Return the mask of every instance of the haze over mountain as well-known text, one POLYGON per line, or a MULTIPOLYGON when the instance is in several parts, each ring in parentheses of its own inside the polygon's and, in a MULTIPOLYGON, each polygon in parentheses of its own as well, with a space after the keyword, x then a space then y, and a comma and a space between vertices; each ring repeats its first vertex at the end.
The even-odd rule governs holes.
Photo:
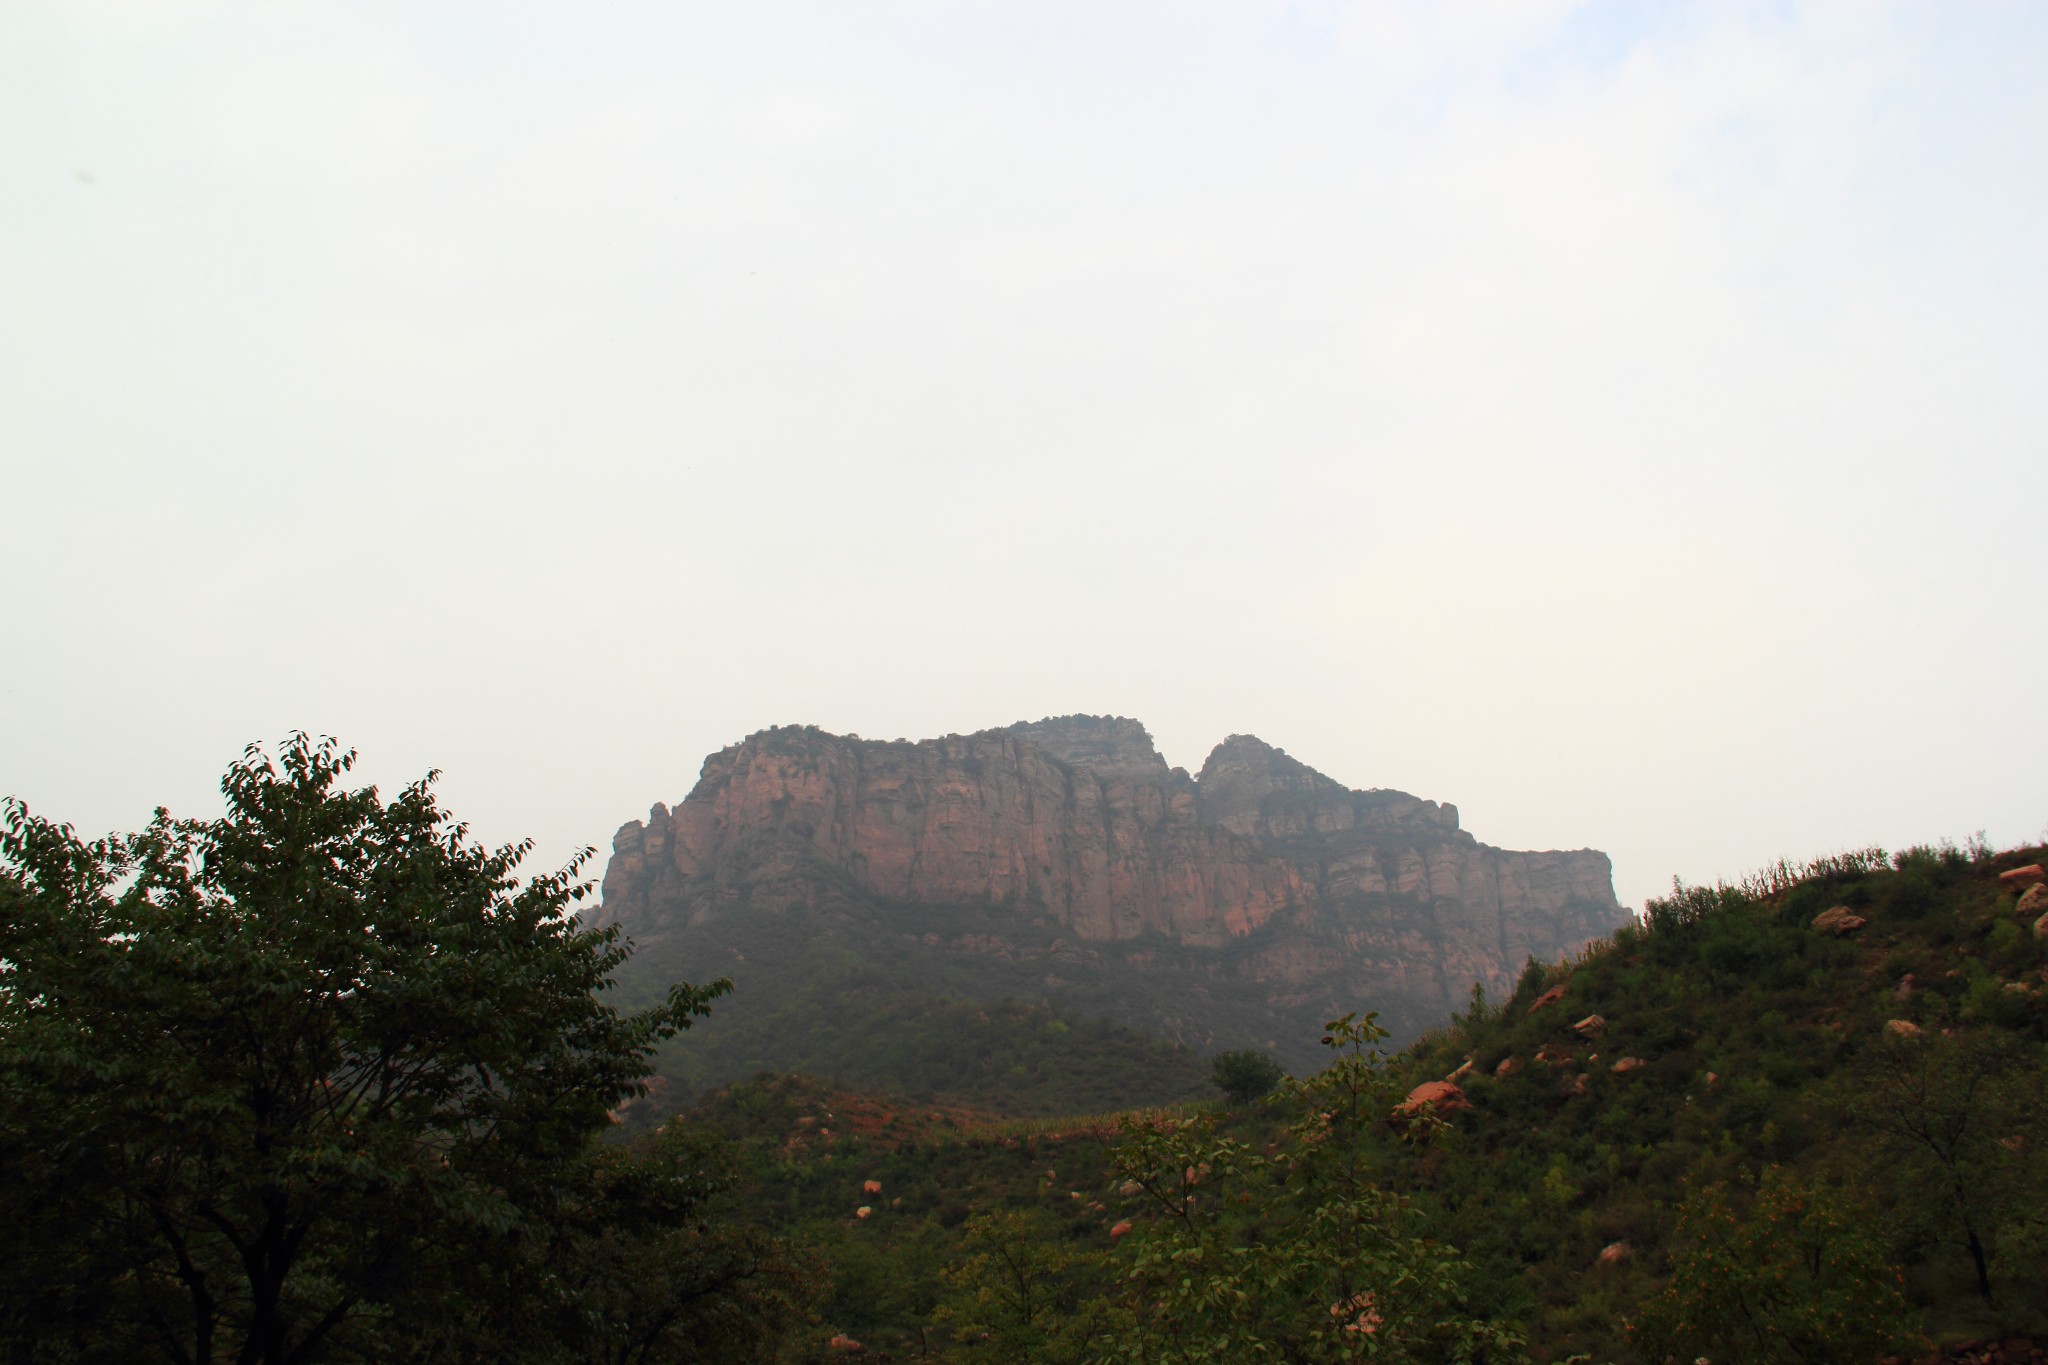
POLYGON ((1235 734, 1216 746, 1198 775, 1169 767, 1138 720, 1078 715, 916 742, 867 740, 799 726, 768 729, 710 756, 688 798, 619 829, 594 922, 621 925, 639 946, 628 974, 642 987, 729 974, 739 990, 685 1050, 705 1081, 761 1066, 801 1067, 819 1029, 842 1029, 864 991, 918 990, 965 998, 1038 998, 1200 1050, 1261 1046, 1295 1067, 1313 1063, 1321 1022, 1347 1010, 1375 1009, 1401 1039, 1444 1021, 1479 982, 1498 998, 1530 959, 1551 960, 1622 922, 1605 853, 1509 851, 1488 846, 1460 828, 1456 807, 1392 790, 1352 791, 1255 737, 1235 734), (852 982, 824 1021, 787 1003, 841 977, 852 982), (722 1038, 751 1033, 744 1066, 720 1054, 722 1038))

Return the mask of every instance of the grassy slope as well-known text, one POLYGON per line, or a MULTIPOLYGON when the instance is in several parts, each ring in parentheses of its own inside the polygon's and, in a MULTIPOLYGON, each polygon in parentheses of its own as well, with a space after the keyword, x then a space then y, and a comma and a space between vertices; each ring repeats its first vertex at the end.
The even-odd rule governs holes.
MULTIPOLYGON (((1385 1137, 1376 1141, 1385 1170, 1432 1211, 1438 1228, 1479 1263, 1479 1300, 1527 1325, 1536 1360, 1630 1360, 1621 1322, 1664 1281, 1672 1215, 1690 1182, 1732 1181, 1769 1163, 1851 1183, 1881 1210, 1929 1334, 1951 1337, 2043 1328, 2048 1263, 2009 1235, 1995 1311, 1982 1306, 1956 1249, 1925 1242, 1927 1193, 1887 1167, 1845 1117, 1845 1086, 1878 1050, 1887 1019, 2005 1039, 2017 1047, 2015 1085, 2048 1091, 2048 952, 2013 916, 2014 895, 1995 872, 2043 856, 2038 848, 1991 859, 1919 849, 1883 870, 1808 877, 1756 893, 1695 892, 1569 964, 1530 969, 1512 1001, 1479 1010, 1415 1044, 1392 1062, 1412 1083, 1457 1071, 1472 1103, 1440 1144, 1420 1153, 1385 1137), (1843 903, 1870 921, 1849 939, 1816 933, 1811 917, 1843 903), (1570 1026, 1595 1012, 1607 1021, 1597 1040, 1581 1039, 1570 1026), (1619 1267, 1598 1265, 1599 1250, 1622 1240, 1633 1252, 1619 1267), (1490 1073, 1511 1056, 1522 1068, 1503 1080, 1490 1073), (1532 1010, 1537 996, 1557 985, 1563 997, 1532 1010), (1908 972, 1920 987, 1902 1000, 1897 986, 1908 972), (1623 1056, 1644 1063, 1621 1074, 1610 1069, 1623 1056)), ((817 1246, 834 1267, 837 1286, 826 1317, 837 1326, 899 1351, 928 1345, 944 1267, 959 1260, 967 1217, 996 1208, 1032 1209, 1074 1245, 1098 1252, 1105 1287, 1118 1270, 1107 1232, 1119 1209, 1105 1185, 1106 1124, 976 1129, 972 1116, 901 1103, 870 1106, 891 1118, 817 1132, 861 1103, 813 1084, 781 1079, 738 1088, 700 1106, 698 1118, 749 1143, 757 1164, 751 1197, 758 1217, 817 1246)), ((1228 1120, 1240 1136, 1261 1143, 1276 1135, 1278 1116, 1252 1113, 1228 1120)), ((2048 1142, 2045 1132, 2030 1135, 2033 1170, 2048 1142)))
MULTIPOLYGON (((2043 1328, 2042 1265, 2014 1246, 1997 1312, 1978 1302, 1962 1257, 1951 1248, 1917 1245, 1915 1223, 1939 1201, 1903 1181, 1847 1118, 1857 1081, 1882 1045, 1888 1020, 1905 1019, 1933 1033, 1994 1034, 2015 1043, 2024 1086, 2048 1087, 2042 1044, 2048 1036, 2048 953, 2013 913, 2015 894, 1995 872, 2042 857, 2040 848, 1975 861, 1951 849, 1902 854, 1899 869, 1810 877, 1764 896, 1696 891, 1688 900, 1695 914, 1625 931, 1573 967, 1530 973, 1507 1005, 1421 1041, 1409 1051, 1416 1076, 1445 1075, 1472 1060, 1465 1086, 1474 1108, 1458 1118, 1453 1143, 1415 1176, 1442 1207, 1446 1235, 1483 1261, 1552 1359, 1580 1350, 1601 1359, 1626 1357, 1616 1324, 1662 1282, 1672 1213, 1690 1182, 1729 1181, 1769 1163, 1854 1183, 1879 1207, 1899 1214, 1896 1251, 1934 1335, 2043 1328), (1816 932, 1811 919, 1833 905, 1848 905, 1869 923, 1846 939, 1816 932), (1600 1249, 1625 1240, 1634 1252, 1620 1268, 1596 1264, 1600 1249), (1597 1041, 1581 1039, 1571 1025, 1597 1012, 1607 1024, 1597 1041), (1511 1056, 1524 1068, 1503 1081, 1489 1074, 1511 1056), (1531 1010, 1541 991, 1562 984, 1562 1000, 1531 1010), (1622 1075, 1610 1068, 1625 1056, 1647 1064, 1622 1075), (1551 1065, 1533 1061, 1543 1047, 1570 1059, 1551 1065), (1917 987, 1902 999, 1899 984, 1911 972, 1917 987)), ((2033 1134, 2036 1167, 2044 1134, 2033 1134)))

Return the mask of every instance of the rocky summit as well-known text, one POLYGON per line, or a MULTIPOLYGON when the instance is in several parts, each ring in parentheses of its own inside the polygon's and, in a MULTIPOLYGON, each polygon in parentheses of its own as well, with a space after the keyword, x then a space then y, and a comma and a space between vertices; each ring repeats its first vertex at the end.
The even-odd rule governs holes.
MULTIPOLYGON (((1166 763, 1135 719, 1071 716, 916 742, 867 740, 806 727, 773 727, 708 757, 689 797, 618 830, 594 921, 621 926, 638 946, 633 973, 648 980, 726 974, 739 986, 731 1008, 744 1012, 748 995, 787 994, 808 974, 834 970, 964 997, 1037 997, 1205 1050, 1255 1045, 1306 1062, 1323 1020, 1351 1010, 1377 1010, 1399 1039, 1445 1021, 1478 982, 1498 999, 1530 958, 1550 960, 1610 931, 1626 917, 1612 892, 1610 860, 1597 850, 1517 852, 1487 846, 1460 828, 1456 807, 1390 790, 1351 790, 1251 735, 1226 738, 1195 775, 1166 763)), ((764 1033, 750 1050, 753 1063, 782 1064, 764 1033)))

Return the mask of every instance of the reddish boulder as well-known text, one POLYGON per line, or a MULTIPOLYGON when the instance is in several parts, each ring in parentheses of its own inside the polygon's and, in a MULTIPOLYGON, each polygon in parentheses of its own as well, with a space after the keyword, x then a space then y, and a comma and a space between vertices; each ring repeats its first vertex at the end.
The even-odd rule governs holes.
POLYGON ((1632 1253, 1632 1248, 1627 1241, 1617 1241, 1604 1247, 1597 1258, 1598 1264, 1602 1266, 1612 1266, 1620 1264, 1628 1260, 1632 1253))
POLYGON ((1823 911, 1813 919, 1812 926, 1817 931, 1839 937, 1854 933, 1864 927, 1867 921, 1846 906, 1835 906, 1823 911))
POLYGON ((2011 887, 2027 886, 2048 881, 2048 872, 2038 863, 2010 869, 1998 875, 2000 882, 2011 887))
POLYGON ((1887 1022, 1884 1027, 1885 1034, 1890 1037, 1902 1039, 1918 1038, 1923 1031, 1918 1025, 1910 1021, 1901 1019, 1894 1019, 1887 1022))
POLYGON ((1523 1063, 1517 1058, 1510 1056, 1498 1064, 1493 1071, 1493 1075, 1499 1079, 1505 1079, 1515 1074, 1522 1069, 1523 1063))
POLYGON ((1573 1025, 1573 1031, 1583 1038, 1590 1039, 1599 1038, 1604 1032, 1607 1023, 1602 1016, 1596 1013, 1590 1015, 1573 1025))
POLYGON ((1529 1007, 1528 1013, 1532 1014, 1538 1010, 1562 999, 1566 992, 1568 983, 1564 983, 1550 988, 1541 994, 1529 1007))
POLYGON ((1395 1115, 1408 1118, 1427 1108, 1439 1117, 1471 1107, 1460 1086, 1448 1081, 1430 1081, 1415 1087, 1404 1102, 1395 1108, 1395 1115))
POLYGON ((1643 1059, 1632 1057, 1625 1057, 1612 1064, 1611 1071, 1624 1074, 1640 1069, 1647 1064, 1643 1059))
POLYGON ((2015 908, 2020 915, 2025 916, 2048 911, 2048 883, 2037 883, 2027 888, 2020 897, 2015 908))

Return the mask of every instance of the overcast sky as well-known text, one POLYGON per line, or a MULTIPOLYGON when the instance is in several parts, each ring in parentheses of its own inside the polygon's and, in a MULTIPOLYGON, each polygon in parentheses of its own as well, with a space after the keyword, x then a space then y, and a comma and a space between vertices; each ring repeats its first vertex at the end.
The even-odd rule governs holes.
POLYGON ((532 834, 549 865, 691 787, 703 755, 773 722, 913 738, 1077 711, 1136 715, 1190 769, 1227 733, 1254 732, 1344 782, 1453 801, 1488 843, 1610 850, 1624 901, 1791 855, 1987 832, 2000 845, 2042 839, 2048 797, 2048 5, 840 4, 13 4, 0 8, 0 495, 9 579, 0 649, 0 788, 91 832, 219 809, 215 781, 245 743, 302 728, 341 735, 385 784, 442 767, 446 802, 492 841, 532 834))

